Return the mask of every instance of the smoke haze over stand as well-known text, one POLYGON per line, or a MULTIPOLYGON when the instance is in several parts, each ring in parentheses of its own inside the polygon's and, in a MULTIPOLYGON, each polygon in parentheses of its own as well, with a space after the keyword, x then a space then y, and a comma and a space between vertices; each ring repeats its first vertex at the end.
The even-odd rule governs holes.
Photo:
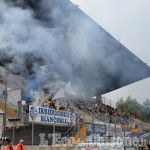
MULTIPOLYGON (((26 96, 32 91, 36 91, 45 80, 52 80, 48 78, 53 73, 57 81, 53 88, 57 91, 59 88, 64 86, 66 82, 71 81, 74 89, 80 96, 82 90, 87 97, 90 97, 97 94, 97 90, 101 94, 115 89, 130 83, 149 76, 149 72, 146 65, 142 64, 140 60, 133 56, 127 61, 123 58, 128 56, 121 44, 119 44, 106 32, 92 21, 66 0, 61 1, 59 0, 53 1, 53 0, 44 2, 39 0, 36 4, 34 0, 28 0, 25 5, 22 0, 23 8, 7 3, 11 1, 0 1, 0 23, 0 63, 3 68, 1 72, 4 78, 8 79, 8 74, 14 74, 22 77, 22 79, 26 96), (133 77, 125 72, 123 66, 132 72, 138 72, 138 69, 144 70, 136 76, 133 77), (118 49, 117 54, 115 49, 118 49), (136 68, 138 64, 138 68, 136 68)), ((49 85, 48 89, 52 89, 49 85)))
MULTIPOLYGON (((80 9, 81 9, 97 22, 99 24, 103 27, 124 45, 129 48, 132 52, 140 58, 146 63, 150 66, 150 50, 149 52, 150 46, 149 42, 150 36, 150 32, 149 28, 150 24, 150 18, 148 17, 150 13, 149 4, 150 6, 150 1, 148 0, 138 0, 140 1, 132 0, 133 1, 129 0, 124 1, 116 0, 113 1, 109 0, 108 1, 104 0, 95 0, 91 1, 83 0, 70 0, 73 2, 78 4, 80 9)), ((115 100, 115 101, 121 97, 127 98, 129 95, 134 98, 135 98, 140 102, 144 101, 145 99, 150 98, 149 86, 150 84, 150 78, 145 79, 139 82, 122 88, 111 92, 107 94, 104 96, 112 99, 115 100)))

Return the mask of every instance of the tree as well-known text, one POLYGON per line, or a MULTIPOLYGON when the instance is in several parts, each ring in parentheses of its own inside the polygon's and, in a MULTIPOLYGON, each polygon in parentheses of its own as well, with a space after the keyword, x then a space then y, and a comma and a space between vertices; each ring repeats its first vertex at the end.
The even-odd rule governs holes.
POLYGON ((129 96, 130 97, 126 97, 128 98, 124 100, 122 97, 117 103, 117 107, 119 111, 126 113, 131 113, 135 114, 138 113, 139 110, 141 106, 140 105, 136 100, 137 99, 133 99, 129 96))
POLYGON ((142 103, 144 104, 140 104, 139 102, 136 101, 138 100, 131 98, 130 96, 128 97, 127 98, 127 99, 120 98, 120 99, 117 103, 117 107, 118 111, 123 112, 126 114, 130 113, 134 115, 136 115, 136 117, 137 117, 141 120, 143 121, 150 122, 150 100, 148 99, 147 99, 142 103))
POLYGON ((146 99, 143 103, 143 104, 146 108, 150 108, 150 100, 148 99, 146 99))

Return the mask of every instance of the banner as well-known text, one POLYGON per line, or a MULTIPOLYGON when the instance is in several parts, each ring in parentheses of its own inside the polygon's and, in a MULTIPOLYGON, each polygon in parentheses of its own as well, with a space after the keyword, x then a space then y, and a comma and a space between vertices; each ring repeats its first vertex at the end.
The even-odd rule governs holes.
POLYGON ((57 110, 52 109, 44 107, 40 107, 31 105, 29 107, 29 122, 32 122, 34 120, 35 123, 41 123, 54 124, 54 120, 55 121, 55 125, 65 125, 63 126, 71 125, 75 125, 75 123, 76 117, 74 113, 65 111, 57 110))
POLYGON ((116 134, 117 137, 123 137, 124 134, 120 125, 116 125, 116 126, 115 128, 115 124, 112 124, 106 123, 106 130, 108 131, 105 133, 111 136, 115 137, 115 134, 116 134), (117 133, 115 133, 115 132, 116 132, 117 133))
POLYGON ((94 134, 92 133, 102 136, 106 134, 106 126, 101 124, 94 124, 94 132, 93 131, 93 125, 92 124, 88 124, 87 122, 86 127, 86 136, 90 136, 92 134, 94 134))

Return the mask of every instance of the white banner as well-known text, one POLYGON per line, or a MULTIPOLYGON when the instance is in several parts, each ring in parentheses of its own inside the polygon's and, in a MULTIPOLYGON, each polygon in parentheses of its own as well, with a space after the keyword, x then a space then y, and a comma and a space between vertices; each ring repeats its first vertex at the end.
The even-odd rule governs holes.
POLYGON ((75 123, 76 117, 74 113, 65 111, 50 109, 51 108, 42 107, 34 106, 30 105, 29 108, 29 122, 32 122, 34 120, 35 123, 41 123, 54 124, 54 120, 55 120, 55 124, 58 125, 65 125, 63 126, 70 125, 74 125, 75 123))

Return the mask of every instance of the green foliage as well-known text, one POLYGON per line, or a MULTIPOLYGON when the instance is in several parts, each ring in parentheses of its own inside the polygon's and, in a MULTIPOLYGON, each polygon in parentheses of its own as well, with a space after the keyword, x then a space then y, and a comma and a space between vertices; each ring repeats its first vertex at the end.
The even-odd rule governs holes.
POLYGON ((126 114, 132 113, 130 114, 134 115, 143 121, 148 122, 150 122, 150 100, 148 99, 147 99, 142 103, 144 104, 140 104, 139 101, 138 103, 136 99, 132 99, 129 95, 129 97, 127 97, 127 99, 120 98, 120 99, 117 103, 117 107, 118 111, 126 114))

